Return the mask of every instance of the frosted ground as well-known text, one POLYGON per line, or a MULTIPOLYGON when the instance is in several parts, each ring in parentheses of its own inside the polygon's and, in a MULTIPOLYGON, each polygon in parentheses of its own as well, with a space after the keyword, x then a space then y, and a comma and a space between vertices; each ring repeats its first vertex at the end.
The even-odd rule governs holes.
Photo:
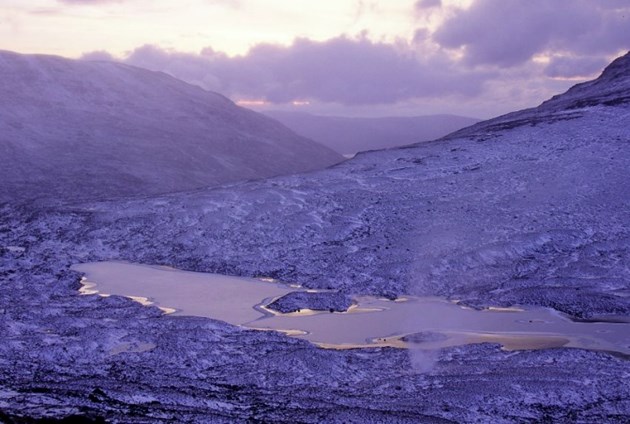
POLYGON ((523 111, 474 126, 445 139, 406 148, 367 153, 329 169, 306 174, 151 198, 75 204, 61 202, 45 206, 5 205, 1 210, 0 243, 2 248, 0 314, 0 406, 5 418, 80 415, 123 422, 189 421, 360 422, 626 422, 630 413, 630 364, 627 357, 578 349, 554 349, 506 352, 491 343, 432 351, 383 348, 330 351, 278 333, 249 331, 208 319, 171 316, 121 297, 78 296, 80 274, 68 270, 73 263, 112 259, 245 276, 268 276, 307 287, 337 289, 342 295, 373 294, 393 298, 406 294, 443 296, 476 307, 526 304, 550 307, 576 318, 628 320, 630 313, 630 132, 630 56, 616 61, 596 83, 583 85, 535 110, 523 111))

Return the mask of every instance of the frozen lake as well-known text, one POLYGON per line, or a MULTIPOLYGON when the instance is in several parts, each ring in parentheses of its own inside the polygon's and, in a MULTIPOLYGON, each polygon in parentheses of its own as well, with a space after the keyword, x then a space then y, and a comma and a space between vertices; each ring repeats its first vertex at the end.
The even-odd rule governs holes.
POLYGON ((81 291, 85 294, 118 295, 129 297, 145 304, 154 304, 171 314, 202 316, 253 329, 282 331, 295 337, 303 338, 323 347, 344 348, 381 345, 433 349, 450 346, 484 342, 500 343, 506 350, 535 349, 564 346, 609 351, 630 355, 630 322, 574 322, 552 309, 540 308, 522 308, 474 310, 440 298, 405 297, 394 301, 367 296, 355 298, 355 305, 343 313, 335 313, 306 310, 296 313, 282 314, 266 309, 265 305, 290 292, 304 290, 296 286, 284 284, 268 279, 247 278, 183 271, 167 267, 143 265, 112 261, 73 265, 73 269, 85 274, 81 291))

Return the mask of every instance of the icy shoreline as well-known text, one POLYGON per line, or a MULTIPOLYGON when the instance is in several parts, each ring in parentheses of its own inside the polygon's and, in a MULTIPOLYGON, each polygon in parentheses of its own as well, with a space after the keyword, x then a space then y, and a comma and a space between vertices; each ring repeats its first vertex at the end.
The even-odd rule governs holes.
POLYGON ((249 329, 274 330, 310 341, 318 346, 330 348, 379 347, 387 346, 433 350, 448 347, 487 342, 498 343, 505 349, 538 349, 542 347, 571 347, 597 351, 606 351, 630 358, 630 324, 622 322, 577 322, 568 320, 556 311, 543 308, 489 308, 478 310, 464 307, 437 297, 407 297, 394 300, 365 296, 355 297, 342 313, 336 313, 332 307, 315 309, 305 307, 307 303, 314 305, 319 301, 335 300, 331 292, 302 291, 298 288, 265 279, 238 278, 130 263, 106 261, 73 265, 71 269, 83 273, 81 293, 85 294, 118 295, 130 298, 145 306, 154 305, 166 312, 184 316, 206 317, 249 329), (295 310, 285 313, 273 312, 270 306, 287 297, 296 306, 295 310), (428 331, 441 337, 421 343, 416 337, 411 344, 404 342, 408 334, 420 334, 428 331))
POLYGON ((315 422, 372 422, 383 420, 394 422, 465 422, 476 421, 509 422, 526 419, 565 421, 622 422, 629 412, 628 361, 603 353, 571 349, 506 352, 491 344, 444 349, 436 354, 388 348, 359 349, 336 351, 315 348, 311 344, 273 332, 247 331, 210 319, 164 315, 156 308, 143 306, 123 297, 78 296, 79 275, 68 271, 66 261, 52 262, 45 251, 35 247, 18 257, 2 257, 13 265, 2 270, 20 269, 3 279, 3 290, 0 335, 5 342, 0 347, 0 409, 6 422, 20 416, 39 417, 66 417, 70 415, 106 419, 110 422, 244 422, 249 420, 315 422))

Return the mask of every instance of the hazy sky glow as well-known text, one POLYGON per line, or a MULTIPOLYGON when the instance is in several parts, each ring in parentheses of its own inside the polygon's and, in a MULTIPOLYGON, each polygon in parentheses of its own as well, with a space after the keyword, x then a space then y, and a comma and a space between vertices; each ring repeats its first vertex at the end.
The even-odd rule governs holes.
POLYGON ((630 0, 382 0, 178 0, 1 0, 0 5, 0 48, 27 53, 46 53, 72 57, 112 59, 164 71, 258 108, 294 108, 311 112, 353 115, 386 115, 442 113, 447 112, 485 117, 533 105, 579 81, 595 76, 609 60, 630 48, 630 0))

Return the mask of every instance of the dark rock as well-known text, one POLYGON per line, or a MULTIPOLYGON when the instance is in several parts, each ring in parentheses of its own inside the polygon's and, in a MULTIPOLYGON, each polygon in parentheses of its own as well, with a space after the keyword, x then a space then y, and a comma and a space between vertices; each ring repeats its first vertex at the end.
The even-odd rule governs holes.
POLYGON ((285 313, 298 312, 303 309, 308 309, 320 311, 339 312, 345 312, 353 303, 351 298, 347 295, 337 292, 315 292, 298 291, 287 294, 266 306, 268 308, 278 312, 285 313))

